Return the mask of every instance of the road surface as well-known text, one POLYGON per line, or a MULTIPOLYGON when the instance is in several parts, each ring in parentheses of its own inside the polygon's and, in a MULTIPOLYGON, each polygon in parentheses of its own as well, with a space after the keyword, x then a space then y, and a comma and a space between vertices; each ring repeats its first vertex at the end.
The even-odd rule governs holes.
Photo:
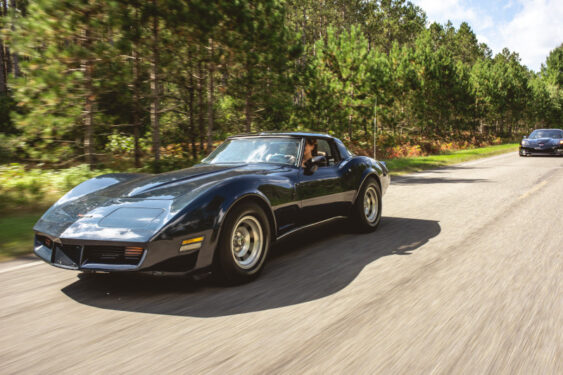
POLYGON ((348 232, 340 222, 297 235, 277 245, 261 278, 249 285, 227 288, 204 281, 147 277, 112 277, 79 278, 75 272, 62 270, 31 260, 0 264, 0 373, 58 374, 62 373, 131 373, 304 374, 563 374, 563 158, 539 157, 523 159, 512 153, 447 168, 395 178, 384 199, 384 218, 374 234, 358 235, 348 232))

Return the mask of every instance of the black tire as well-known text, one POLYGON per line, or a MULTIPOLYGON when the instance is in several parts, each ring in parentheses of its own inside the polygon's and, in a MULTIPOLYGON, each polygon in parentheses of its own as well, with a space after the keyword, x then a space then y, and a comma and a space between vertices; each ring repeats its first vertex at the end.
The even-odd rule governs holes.
POLYGON ((262 270, 269 251, 271 234, 269 221, 263 209, 257 204, 249 202, 240 204, 231 210, 224 222, 216 251, 217 255, 214 264, 214 275, 222 282, 232 285, 242 284, 254 280, 262 270), (243 256, 250 252, 247 258, 243 256), (247 251, 244 253, 245 245, 247 251), (237 254, 244 254, 238 257, 237 254))
POLYGON ((354 205, 352 209, 352 213, 350 218, 353 226, 357 231, 365 233, 375 231, 377 228, 381 220, 382 205, 381 190, 379 185, 375 178, 369 177, 364 183, 359 192, 354 205), (371 202, 366 205, 363 204, 367 198, 371 202), (374 199, 378 200, 376 205, 374 205, 374 199), (369 209, 365 206, 369 206, 369 209))

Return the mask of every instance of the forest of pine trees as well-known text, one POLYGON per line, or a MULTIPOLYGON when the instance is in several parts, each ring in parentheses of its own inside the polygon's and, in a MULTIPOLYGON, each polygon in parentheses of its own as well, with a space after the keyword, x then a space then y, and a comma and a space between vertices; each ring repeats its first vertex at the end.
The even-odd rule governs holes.
POLYGON ((156 172, 196 162, 229 134, 267 130, 310 130, 328 132, 341 138, 356 151, 370 150, 375 102, 381 142, 387 146, 424 139, 439 140, 513 139, 536 127, 562 127, 563 44, 552 51, 538 73, 521 64, 518 54, 505 49, 495 56, 485 44, 479 42, 469 24, 428 24, 424 10, 405 0, 238 0, 2 0, 0 46, 0 162, 16 161, 62 168, 84 162, 95 168, 119 160, 126 167, 150 165, 156 172))

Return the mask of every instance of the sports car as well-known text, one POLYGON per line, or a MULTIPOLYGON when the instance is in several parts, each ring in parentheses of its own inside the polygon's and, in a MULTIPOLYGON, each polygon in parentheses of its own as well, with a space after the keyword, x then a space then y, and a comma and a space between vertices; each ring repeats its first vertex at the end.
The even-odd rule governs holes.
POLYGON ((386 164, 368 157, 352 155, 339 139, 324 134, 302 133, 258 133, 230 137, 199 164, 189 168, 160 174, 123 173, 102 175, 81 183, 57 201, 39 220, 34 227, 35 234, 34 253, 45 261, 57 267, 86 272, 109 272, 140 271, 160 274, 210 272, 233 284, 249 281, 255 278, 263 268, 271 244, 297 231, 338 219, 348 219, 354 222, 354 227, 364 232, 376 230, 381 218, 382 197, 391 182, 386 164))
POLYGON ((519 156, 538 155, 563 155, 563 130, 559 129, 537 129, 532 132, 529 137, 522 139, 519 151, 519 156))

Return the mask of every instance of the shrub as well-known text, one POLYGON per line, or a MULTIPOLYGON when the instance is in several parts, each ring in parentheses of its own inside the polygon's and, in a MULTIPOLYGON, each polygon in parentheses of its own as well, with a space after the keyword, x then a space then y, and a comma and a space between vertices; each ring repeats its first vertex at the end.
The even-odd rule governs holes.
POLYGON ((52 203, 67 191, 82 182, 98 175, 113 172, 112 170, 98 170, 90 171, 87 165, 81 165, 61 170, 43 170, 39 168, 35 168, 26 170, 24 166, 16 163, 6 165, 0 165, 0 211, 31 208, 45 207, 52 203))

